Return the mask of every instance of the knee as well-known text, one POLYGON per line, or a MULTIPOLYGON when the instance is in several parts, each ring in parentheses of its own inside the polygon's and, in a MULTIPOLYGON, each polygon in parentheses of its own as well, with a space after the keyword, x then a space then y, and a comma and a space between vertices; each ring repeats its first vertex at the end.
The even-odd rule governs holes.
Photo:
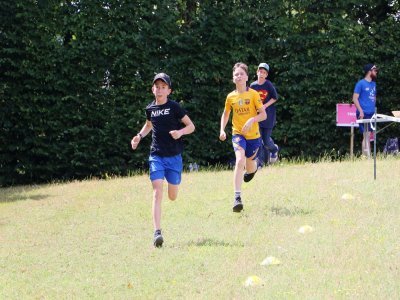
POLYGON ((177 199, 177 194, 176 193, 174 194, 171 193, 167 196, 169 196, 169 200, 173 201, 177 199))
POLYGON ((270 150, 274 148, 275 146, 274 142, 270 139, 266 145, 266 149, 267 148, 270 150))
POLYGON ((236 160, 236 165, 240 166, 244 166, 246 161, 246 159, 243 155, 243 157, 237 157, 236 160))
POLYGON ((175 187, 169 187, 168 192, 168 196, 169 200, 173 201, 177 199, 178 193, 178 189, 175 187))
POLYGON ((156 199, 161 199, 163 193, 162 189, 156 188, 154 188, 153 191, 153 197, 156 199))

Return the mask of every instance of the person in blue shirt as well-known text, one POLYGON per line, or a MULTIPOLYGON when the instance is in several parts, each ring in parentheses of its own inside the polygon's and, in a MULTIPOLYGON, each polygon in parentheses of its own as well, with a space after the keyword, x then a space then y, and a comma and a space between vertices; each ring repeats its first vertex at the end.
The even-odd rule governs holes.
MULTIPOLYGON (((378 72, 378 68, 375 64, 369 63, 363 67, 364 74, 364 78, 358 81, 355 86, 353 96, 353 101, 357 109, 356 115, 358 119, 370 119, 375 112, 377 91, 376 90, 376 80, 378 72)), ((364 124, 360 123, 359 126, 360 131, 363 135, 362 146, 362 151, 365 156, 370 157, 370 133, 368 133, 373 131, 369 125, 368 130, 364 126, 364 124)))
POLYGON ((267 115, 267 119, 259 123, 260 131, 263 143, 263 148, 260 152, 259 158, 264 164, 268 162, 268 155, 270 155, 269 160, 270 163, 275 163, 278 159, 278 152, 279 148, 274 142, 272 138, 272 131, 276 124, 276 109, 275 104, 278 99, 278 96, 275 88, 273 84, 267 79, 269 70, 269 65, 266 63, 260 63, 257 70, 257 74, 258 80, 251 83, 250 87, 258 92, 263 103, 263 107, 265 110, 267 115))

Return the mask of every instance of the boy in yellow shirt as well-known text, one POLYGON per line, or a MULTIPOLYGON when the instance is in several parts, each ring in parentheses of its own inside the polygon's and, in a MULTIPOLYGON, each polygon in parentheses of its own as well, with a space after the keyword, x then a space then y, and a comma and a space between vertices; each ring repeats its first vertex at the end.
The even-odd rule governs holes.
POLYGON ((220 128, 220 141, 226 140, 225 128, 228 122, 231 111, 233 111, 232 126, 233 128, 232 141, 236 159, 234 174, 234 189, 235 195, 233 208, 233 212, 240 212, 243 208, 241 197, 241 190, 242 178, 246 182, 250 181, 254 176, 257 170, 256 158, 258 150, 261 144, 259 128, 258 122, 265 120, 267 116, 258 92, 248 87, 247 88, 248 74, 248 68, 246 64, 238 62, 233 66, 233 81, 237 88, 228 95, 225 102, 225 107, 221 117, 220 128))

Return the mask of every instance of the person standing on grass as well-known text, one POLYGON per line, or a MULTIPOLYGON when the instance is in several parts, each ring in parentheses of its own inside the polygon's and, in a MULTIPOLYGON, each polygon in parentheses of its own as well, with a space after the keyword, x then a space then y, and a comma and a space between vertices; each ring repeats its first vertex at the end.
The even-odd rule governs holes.
POLYGON ((263 161, 260 163, 265 164, 269 162, 274 163, 278 160, 278 154, 279 148, 274 142, 272 138, 272 131, 276 124, 276 109, 275 104, 278 99, 278 96, 275 88, 273 84, 267 79, 269 71, 269 65, 266 63, 260 63, 257 70, 257 74, 258 80, 251 83, 250 87, 259 92, 261 99, 263 103, 263 107, 266 111, 268 118, 265 120, 259 123, 261 136, 263 144, 263 146, 259 154, 259 158, 263 161), (270 155, 269 160, 267 155, 270 155))
MULTIPOLYGON (((353 96, 353 101, 357 109, 356 114, 357 119, 370 119, 375 112, 376 102, 376 82, 378 71, 377 66, 371 63, 363 66, 364 74, 364 78, 358 81, 355 86, 353 96)), ((370 151, 371 147, 370 142, 371 140, 370 135, 370 131, 372 134, 372 129, 370 125, 367 125, 369 130, 365 130, 364 127, 367 124, 359 123, 359 131, 363 134, 362 147, 362 153, 368 157, 370 157, 370 151)))
POLYGON ((171 92, 171 81, 169 76, 164 73, 159 73, 154 77, 152 89, 155 98, 146 108, 146 122, 138 134, 132 138, 131 143, 132 149, 135 150, 142 139, 152 130, 152 140, 149 159, 150 179, 152 183, 153 191, 153 202, 152 211, 154 230, 154 238, 153 243, 155 247, 161 247, 164 241, 161 231, 161 204, 163 193, 163 189, 164 177, 168 183, 168 196, 170 200, 176 200, 178 193, 178 188, 181 181, 181 177, 183 166, 182 161, 183 143, 182 136, 190 134, 195 130, 195 126, 185 111, 177 102, 173 101, 168 98, 171 92))
POLYGON ((233 212, 240 212, 243 208, 243 204, 241 198, 241 190, 242 180, 249 182, 254 176, 257 170, 257 165, 256 160, 258 150, 261 144, 259 128, 258 122, 266 119, 266 112, 262 107, 262 103, 258 92, 248 87, 247 88, 248 74, 248 68, 246 64, 238 62, 233 66, 233 81, 237 88, 226 96, 225 107, 221 117, 220 126, 220 133, 219 138, 222 142, 226 140, 225 128, 229 119, 231 111, 233 112, 232 123, 233 130, 232 141, 236 159, 234 173, 234 197, 233 212))

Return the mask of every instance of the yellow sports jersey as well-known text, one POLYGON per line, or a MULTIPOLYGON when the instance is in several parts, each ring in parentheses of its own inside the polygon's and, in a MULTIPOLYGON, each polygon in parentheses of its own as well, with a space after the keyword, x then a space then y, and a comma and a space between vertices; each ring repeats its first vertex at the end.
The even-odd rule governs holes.
MULTIPOLYGON (((258 92, 248 87, 246 92, 240 94, 236 91, 229 93, 226 99, 225 106, 225 111, 233 111, 232 123, 233 131, 233 135, 238 134, 243 135, 241 132, 242 128, 248 119, 257 116, 258 112, 257 112, 263 105, 258 92)), ((247 139, 255 139, 260 137, 259 128, 258 122, 254 122, 250 130, 243 136, 247 139)))

